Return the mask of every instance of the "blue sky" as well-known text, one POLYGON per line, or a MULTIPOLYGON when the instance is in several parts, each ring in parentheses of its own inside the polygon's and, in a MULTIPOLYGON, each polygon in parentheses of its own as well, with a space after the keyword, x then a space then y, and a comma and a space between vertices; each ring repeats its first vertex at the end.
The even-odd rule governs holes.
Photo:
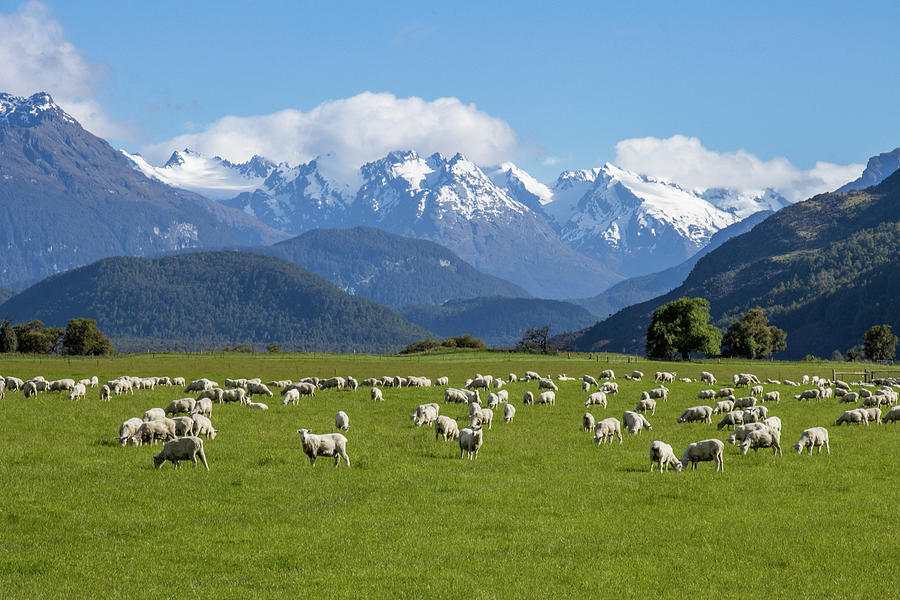
MULTIPOLYGON (((158 153, 176 137, 218 148, 203 131, 224 117, 270 115, 289 108, 305 115, 324 103, 353 98, 365 91, 428 101, 455 97, 463 108, 474 104, 483 117, 508 124, 515 138, 482 153, 488 159, 512 159, 544 181, 552 180, 563 168, 585 168, 616 160, 623 140, 650 137, 666 140, 675 135, 696 138, 704 151, 731 156, 742 150, 764 165, 781 156, 799 171, 814 169, 818 160, 845 166, 900 145, 900 122, 895 100, 899 97, 900 3, 772 2, 515 3, 183 2, 48 2, 27 4, 0 0, 0 13, 14 30, 28 14, 37 29, 44 27, 84 63, 48 81, 48 75, 9 67, 16 48, 0 52, 0 89, 25 94, 31 81, 60 97, 87 104, 97 129, 118 146, 158 153)), ((439 132, 435 147, 469 144, 470 131, 461 142, 439 132)), ((304 151, 326 149, 337 132, 330 131, 304 151)), ((657 154, 645 168, 666 171, 657 154)))

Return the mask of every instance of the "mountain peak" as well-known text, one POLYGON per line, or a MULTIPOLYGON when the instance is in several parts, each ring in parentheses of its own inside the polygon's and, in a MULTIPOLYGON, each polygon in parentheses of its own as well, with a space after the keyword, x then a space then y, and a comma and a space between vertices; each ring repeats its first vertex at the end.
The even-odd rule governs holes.
POLYGON ((45 92, 39 92, 27 97, 20 97, 7 93, 0 92, 0 124, 19 126, 23 127, 34 126, 46 118, 58 117, 75 125, 76 121, 54 102, 49 93, 45 92))

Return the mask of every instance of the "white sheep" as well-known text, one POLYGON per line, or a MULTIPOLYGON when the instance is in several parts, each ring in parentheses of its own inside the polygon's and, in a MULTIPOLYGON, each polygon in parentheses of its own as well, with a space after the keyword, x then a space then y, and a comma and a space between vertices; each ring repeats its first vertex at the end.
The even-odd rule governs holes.
MULTIPOLYGON (((234 389, 224 390, 219 394, 214 393, 219 389, 217 388, 204 392, 198 397, 198 401, 209 398, 204 398, 204 394, 213 394, 213 399, 216 399, 220 403, 224 402, 229 403, 235 402, 244 405, 248 402, 246 390, 243 388, 239 387, 234 389)), ((284 390, 285 395, 292 391, 299 395, 299 392, 295 389, 284 390)))
POLYGON ((196 400, 192 398, 184 398, 171 401, 165 409, 166 415, 172 414, 174 415, 180 413, 191 413, 196 405, 196 400))
POLYGON ((513 383, 518 381, 518 376, 514 373, 509 373, 508 377, 508 381, 509 383, 513 383))
POLYGON ((314 467, 317 456, 335 457, 334 468, 339 466, 342 457, 349 468, 350 466, 350 461, 346 450, 347 438, 341 434, 337 433, 321 434, 313 434, 307 429, 300 429, 296 431, 300 435, 302 447, 305 453, 309 458, 312 467, 314 467))
POLYGON ((494 393, 492 392, 488 394, 487 403, 488 408, 492 409, 497 407, 500 403, 499 397, 494 393))
POLYGON ((492 429, 493 411, 489 408, 476 408, 475 412, 471 416, 471 427, 482 426, 487 425, 488 429, 492 429))
POLYGON ((900 420, 900 406, 893 406, 883 418, 883 422, 889 422, 893 423, 896 421, 900 420))
POLYGON ((613 436, 618 437, 620 444, 624 442, 621 432, 621 425, 618 419, 612 417, 601 420, 595 425, 594 440, 596 444, 601 444, 605 442, 612 443, 613 436))
POLYGON ((384 401, 383 393, 381 389, 376 387, 372 387, 370 392, 370 396, 372 401, 384 401))
POLYGON ((725 398, 729 397, 734 396, 735 390, 734 388, 726 387, 727 388, 722 388, 715 393, 715 398, 725 398))
POLYGON ((434 383, 438 386, 447 386, 449 383, 449 379, 447 376, 437 377, 434 383))
POLYGON ((205 454, 202 439, 198 437, 188 436, 166 442, 160 453, 153 457, 153 461, 156 468, 160 468, 163 464, 167 460, 173 463, 174 467, 178 469, 179 461, 190 460, 195 468, 197 464, 197 458, 199 455, 200 460, 206 469, 209 470, 208 464, 205 454))
POLYGON ((853 424, 854 423, 868 425, 868 415, 861 409, 853 409, 844 412, 835 422, 835 426, 839 426, 843 423, 853 424))
POLYGON ((764 393, 764 389, 762 385, 756 385, 752 387, 751 386, 750 395, 753 396, 762 396, 764 393))
POLYGON ((652 427, 648 420, 640 413, 632 411, 624 411, 622 417, 622 422, 630 435, 640 434, 643 429, 652 430, 652 427))
POLYGON ((609 381, 602 383, 599 389, 601 391, 608 394, 618 394, 618 383, 609 381))
POLYGON ((125 446, 128 439, 135 434, 135 433, 140 427, 143 422, 140 418, 134 417, 123 422, 120 426, 118 440, 121 445, 125 446))
POLYGON ((264 403, 258 402, 252 402, 248 401, 245 405, 249 408, 260 410, 268 410, 268 405, 264 403))
POLYGON ((282 405, 289 405, 287 404, 299 405, 300 397, 299 391, 296 389, 289 389, 285 391, 283 396, 282 405))
POLYGON ((593 431, 595 427, 596 423, 595 418, 590 412, 585 412, 583 416, 582 423, 584 431, 593 431))
POLYGON ((347 388, 351 391, 356 391, 360 385, 357 380, 351 376, 347 376, 346 380, 347 384, 347 388))
POLYGON ((631 380, 634 381, 641 381, 644 375, 644 373, 640 371, 636 370, 634 370, 631 374, 631 380))
POLYGON ((582 390, 583 392, 587 392, 591 389, 591 385, 587 382, 582 381, 582 390))
POLYGON ((590 386, 591 385, 595 386, 595 387, 599 386, 597 379, 596 379, 592 376, 588 374, 586 374, 582 376, 582 381, 590 386))
POLYGON ((650 398, 657 399, 667 400, 669 391, 666 387, 661 385, 661 386, 651 390, 647 393, 650 398))
POLYGON ((219 387, 217 383, 205 378, 195 380, 191 381, 184 389, 184 393, 188 393, 192 391, 199 391, 201 392, 215 387, 219 387))
POLYGON ((701 421, 705 423, 711 423, 712 407, 708 406, 696 406, 686 409, 676 421, 679 423, 701 421))
POLYGON ((73 386, 67 398, 70 400, 84 399, 86 396, 86 388, 85 384, 78 383, 73 386))
POLYGON ((554 391, 558 391, 558 387, 553 381, 548 378, 542 378, 539 382, 539 389, 546 389, 554 391))
POLYGON ((734 400, 723 400, 717 402, 713 408, 713 414, 722 414, 730 412, 734 410, 734 400))
POLYGON ((480 427, 466 428, 461 430, 459 438, 460 454, 460 458, 466 456, 470 459, 477 459, 478 453, 483 441, 483 434, 481 426, 480 427))
POLYGON ((445 415, 439 415, 435 422, 435 440, 442 436, 444 441, 458 439, 460 434, 457 421, 445 415))
POLYGON ((549 390, 539 394, 535 400, 535 404, 540 404, 555 405, 555 391, 549 390))
POLYGON ((162 420, 166 418, 166 411, 161 408, 151 408, 143 413, 142 421, 146 422, 151 421, 162 420))
POLYGON ((722 420, 717 425, 717 429, 721 430, 723 427, 731 426, 732 430, 735 426, 744 424, 744 414, 740 411, 730 411, 724 415, 722 420))
POLYGON ((197 400, 192 410, 191 409, 191 414, 203 414, 204 416, 211 417, 213 409, 213 404, 211 400, 207 398, 202 398, 204 399, 197 400))
POLYGON ((530 391, 526 391, 523 395, 523 399, 522 401, 524 405, 534 404, 534 396, 532 392, 530 391))
POLYGON ((755 406, 757 402, 756 397, 752 396, 742 397, 736 399, 734 403, 734 408, 737 409, 749 408, 755 406))
POLYGON ((761 399, 762 402, 775 402, 776 404, 780 402, 780 391, 771 391, 764 394, 761 399))
POLYGON ((740 425, 735 427, 731 435, 727 440, 728 443, 734 445, 738 444, 744 441, 744 440, 750 432, 762 429, 767 427, 766 424, 757 422, 758 423, 751 423, 740 425))
POLYGON ((605 408, 607 407, 607 401, 606 392, 598 391, 593 393, 588 396, 585 402, 585 406, 599 405, 605 408))
POLYGON ((605 370, 604 370, 599 374, 598 379, 602 379, 615 380, 615 374, 613 370, 609 369, 605 370))
POLYGON ((774 416, 766 418, 761 423, 765 424, 770 430, 777 431, 780 436, 782 429, 782 423, 781 419, 777 416, 774 416))
POLYGON ((715 462, 717 472, 721 471, 724 472, 724 463, 723 459, 724 443, 717 439, 708 439, 692 443, 687 446, 680 460, 683 468, 687 467, 689 462, 691 465, 691 469, 696 471, 698 462, 713 461, 715 462))
POLYGON ((700 376, 700 381, 707 384, 711 385, 715 385, 717 382, 717 380, 713 374, 705 371, 701 371, 700 376))
POLYGON ((656 440, 651 443, 650 450, 650 462, 651 460, 650 471, 652 472, 655 463, 659 468, 659 472, 662 473, 664 469, 668 471, 670 467, 674 468, 676 472, 683 469, 682 463, 677 459, 671 446, 663 442, 656 440))
POLYGON ((507 403, 504 406, 504 423, 507 424, 511 423, 516 413, 516 409, 514 405, 507 403))
POLYGON ((176 436, 180 437, 192 435, 195 422, 191 417, 181 416, 172 418, 176 426, 176 436))
POLYGON ((345 378, 341 377, 334 377, 327 379, 318 381, 318 385, 319 389, 323 390, 330 389, 336 389, 340 391, 344 389, 346 382, 345 378))
POLYGON ((856 403, 859 398, 859 394, 856 392, 845 392, 840 398, 839 403, 856 403))
POLYGON ((138 445, 142 445, 146 443, 155 444, 157 440, 165 441, 176 438, 176 424, 172 419, 164 418, 159 420, 144 421, 130 439, 135 439, 138 445))
POLYGON ((823 427, 812 427, 803 431, 799 440, 793 446, 798 454, 802 454, 804 448, 809 447, 808 453, 811 454, 814 446, 817 450, 817 454, 820 454, 822 446, 826 447, 826 452, 830 455, 830 449, 827 429, 823 427))
POLYGON ((866 415, 868 422, 874 422, 877 424, 881 424, 881 418, 882 412, 880 408, 876 407, 872 407, 868 408, 864 408, 860 409, 866 415))
POLYGON ((780 433, 772 430, 767 427, 762 429, 750 432, 741 444, 740 449, 741 453, 745 455, 750 448, 756 451, 760 448, 765 448, 772 447, 774 455, 782 455, 782 450, 780 444, 780 433))
POLYGON ((436 420, 439 415, 439 405, 435 403, 420 404, 409 417, 414 421, 414 426, 419 427, 423 425, 432 425, 436 420))
POLYGON ((198 437, 206 435, 207 439, 215 439, 216 435, 219 432, 213 426, 211 420, 207 417, 201 414, 192 414, 190 418, 194 421, 193 434, 198 437))
POLYGON ((653 415, 655 415, 656 401, 650 398, 641 398, 633 411, 638 412, 642 412, 644 413, 648 411, 653 415))
POLYGON ((48 391, 71 391, 76 384, 75 379, 62 379, 49 382, 48 391))
POLYGON ((806 390, 797 395, 793 396, 798 400, 808 400, 812 399, 819 400, 821 397, 821 391, 818 387, 813 389, 806 390))
POLYGON ((696 395, 694 399, 714 399, 716 396, 716 391, 712 389, 700 390, 696 395))
POLYGON ((108 385, 104 384, 104 385, 100 387, 100 401, 111 401, 111 391, 108 385))
POLYGON ((335 427, 340 430, 345 431, 349 431, 350 425, 349 416, 343 411, 338 411, 335 416, 335 427))
MULTIPOLYGON (((246 389, 249 397, 251 397, 255 394, 268 396, 272 398, 273 394, 270 390, 265 384, 253 382, 248 382, 246 389)), ((343 389, 344 386, 342 386, 338 389, 343 389)))

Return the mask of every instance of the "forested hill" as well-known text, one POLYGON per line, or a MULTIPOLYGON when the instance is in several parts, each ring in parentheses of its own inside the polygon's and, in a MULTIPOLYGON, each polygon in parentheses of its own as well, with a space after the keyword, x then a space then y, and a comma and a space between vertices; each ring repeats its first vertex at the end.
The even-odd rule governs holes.
POLYGON ((348 292, 394 307, 399 307, 417 304, 439 304, 450 299, 486 296, 530 297, 524 289, 503 279, 482 273, 443 246, 433 242, 405 237, 369 227, 356 227, 347 229, 316 229, 272 246, 250 248, 250 251, 282 258, 307 269, 329 280, 348 292))
POLYGON ((569 347, 587 350, 642 352, 653 309, 680 296, 709 298, 714 322, 721 327, 733 321, 749 308, 762 307, 772 323, 788 332, 787 349, 781 356, 794 359, 809 354, 828 357, 835 349, 842 352, 861 342, 862 333, 874 324, 900 325, 900 300, 896 279, 900 266, 900 171, 876 186, 840 194, 824 194, 782 209, 748 232, 729 241, 700 260, 682 285, 664 296, 624 309, 606 320, 567 338, 569 347))
POLYGON ((429 335, 427 331, 406 321, 391 309, 362 298, 354 297, 313 273, 278 258, 239 252, 205 252, 154 259, 123 257, 110 258, 45 279, 0 305, 0 314, 18 323, 38 318, 49 325, 64 326, 70 317, 92 317, 120 351, 159 349, 184 350, 212 349, 240 343, 261 346, 277 343, 284 350, 351 352, 391 352, 429 335))

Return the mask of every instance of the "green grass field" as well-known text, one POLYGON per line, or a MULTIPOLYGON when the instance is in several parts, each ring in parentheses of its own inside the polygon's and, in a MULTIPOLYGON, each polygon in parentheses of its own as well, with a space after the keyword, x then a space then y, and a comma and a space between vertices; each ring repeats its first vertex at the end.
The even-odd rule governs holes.
MULTIPOLYGON (((741 457, 737 448, 726 444, 724 473, 715 473, 713 463, 701 463, 697 472, 649 474, 648 445, 656 438, 671 444, 679 457, 688 442, 729 435, 712 425, 675 423, 676 418, 706 385, 676 383, 650 420, 654 430, 600 447, 580 428, 585 396, 578 382, 562 382, 555 407, 521 405, 521 395, 536 383, 507 385, 518 411, 514 423, 504 426, 500 409, 476 461, 460 460, 456 442, 435 442, 433 428, 413 428, 408 415, 417 404, 443 400, 443 388, 384 390, 386 403, 371 404, 367 387, 355 392, 322 392, 298 406, 282 407, 277 392, 264 413, 233 405, 215 405, 212 420, 221 433, 205 447, 211 470, 151 466, 159 447, 120 447, 114 440, 121 421, 185 395, 177 388, 160 388, 99 403, 97 389, 75 404, 53 393, 29 400, 9 391, 0 405, 0 598, 285 598, 324 593, 330 597, 531 598, 557 597, 650 598, 888 598, 897 595, 898 528, 892 517, 900 488, 897 454, 900 426, 833 427, 843 408, 834 400, 802 404, 789 398, 801 388, 779 386, 783 400, 769 410, 783 419, 783 458, 764 450, 741 457), (353 467, 334 469, 325 457, 313 469, 301 451, 297 428, 329 433, 338 409, 350 414, 349 451, 353 467), (819 425, 829 427, 832 455, 798 456, 791 447, 803 429, 819 425)), ((539 357, 480 352, 418 357, 299 355, 168 355, 89 359, 11 357, 0 361, 2 375, 111 379, 120 374, 223 378, 229 377, 296 378, 307 376, 448 375, 452 387, 478 372, 504 376, 529 370, 578 377, 612 367, 619 376, 620 394, 610 396, 609 408, 590 407, 597 419, 633 409, 642 390, 651 389, 653 371, 678 369, 679 376, 695 377, 709 369, 724 383, 738 370, 764 377, 800 379, 802 373, 831 377, 831 365, 791 363, 696 363, 663 365, 584 356, 539 357), (641 384, 620 377, 636 367, 650 376, 641 384)), ((467 424, 465 405, 442 405, 441 412, 467 424)))

